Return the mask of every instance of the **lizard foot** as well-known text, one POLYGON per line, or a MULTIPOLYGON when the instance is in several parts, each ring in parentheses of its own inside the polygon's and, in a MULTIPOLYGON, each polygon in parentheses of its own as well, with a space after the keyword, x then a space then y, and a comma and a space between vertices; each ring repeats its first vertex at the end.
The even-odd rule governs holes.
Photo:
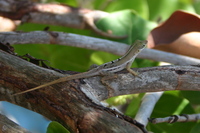
POLYGON ((138 77, 138 78, 142 79, 142 77, 140 77, 138 72, 134 71, 133 70, 129 68, 130 69, 127 69, 129 73, 130 73, 134 76, 138 77))

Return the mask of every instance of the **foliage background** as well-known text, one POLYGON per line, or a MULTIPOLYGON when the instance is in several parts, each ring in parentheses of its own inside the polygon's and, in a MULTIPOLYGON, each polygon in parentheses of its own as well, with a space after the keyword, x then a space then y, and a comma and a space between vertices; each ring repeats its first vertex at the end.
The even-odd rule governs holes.
MULTIPOLYGON (((146 39, 149 32, 151 30, 160 22, 164 21, 175 11, 179 9, 195 13, 200 13, 200 1, 184 0, 110 0, 50 0, 41 2, 58 2, 77 7, 87 8, 97 10, 101 10, 112 14, 108 17, 97 22, 97 26, 101 29, 105 31, 112 28, 114 34, 119 35, 129 34, 129 38, 122 40, 114 40, 131 44, 136 39, 146 39)), ((25 45, 14 45, 16 54, 23 55, 27 53, 37 58, 48 60, 50 66, 65 70, 80 71, 79 72, 87 71, 90 65, 95 64, 101 64, 118 58, 118 56, 99 51, 94 51, 85 49, 66 46, 39 44, 27 44, 25 45)), ((170 92, 165 92, 157 104, 151 117, 164 117, 176 114, 188 114, 197 113, 200 111, 199 100, 199 92, 191 92, 187 91, 183 92, 179 91, 168 91, 170 92)), ((168 124, 164 123, 155 125, 151 124, 147 126, 147 130, 157 133, 169 133, 173 132, 180 133, 195 133, 200 131, 199 123, 195 122, 190 122, 186 123, 182 123, 168 124)), ((110 106, 115 105, 120 105, 120 109, 127 115, 134 117, 139 107, 143 94, 133 94, 135 95, 121 96, 107 100, 110 106)), ((28 23, 19 26, 17 30, 28 31, 43 30, 46 26, 50 26, 50 31, 60 31, 72 33, 89 36, 100 37, 89 30, 82 30, 65 27, 37 24, 32 24, 28 23)), ((158 65, 159 63, 147 60, 138 59, 134 62, 132 67, 150 67, 158 65)))

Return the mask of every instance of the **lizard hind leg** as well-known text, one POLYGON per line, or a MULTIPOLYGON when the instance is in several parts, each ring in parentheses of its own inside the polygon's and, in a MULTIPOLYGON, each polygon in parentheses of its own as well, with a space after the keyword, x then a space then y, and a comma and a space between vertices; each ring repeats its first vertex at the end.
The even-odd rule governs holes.
POLYGON ((115 74, 112 73, 111 75, 107 75, 102 77, 101 79, 101 83, 106 87, 107 87, 108 91, 108 97, 111 97, 114 92, 114 90, 110 85, 108 81, 109 80, 117 78, 118 76, 119 75, 115 74))
POLYGON ((92 64, 89 69, 90 70, 98 67, 100 65, 95 64, 92 64))

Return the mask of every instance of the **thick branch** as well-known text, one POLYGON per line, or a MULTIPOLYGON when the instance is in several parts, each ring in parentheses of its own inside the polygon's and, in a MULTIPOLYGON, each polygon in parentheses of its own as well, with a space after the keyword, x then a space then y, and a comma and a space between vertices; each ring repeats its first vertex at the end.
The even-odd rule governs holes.
MULTIPOLYGON (((78 82, 81 80, 76 80, 72 81, 51 86, 47 89, 43 89, 22 95, 14 97, 11 94, 31 88, 40 84, 54 80, 63 75, 56 72, 39 67, 17 57, 4 52, 0 50, 0 69, 4 71, 0 71, 0 82, 1 86, 0 93, 0 100, 4 100, 24 107, 37 112, 43 115, 52 120, 58 121, 66 127, 72 132, 88 132, 86 133, 95 132, 126 132, 124 133, 134 132, 141 133, 143 128, 140 124, 135 121, 116 112, 104 107, 97 105, 90 100, 86 96, 80 89, 81 85, 86 86, 87 84, 82 81, 82 83, 78 82)), ((98 91, 100 95, 106 95, 106 87, 104 90, 98 91)))
MULTIPOLYGON (((84 48, 88 49, 99 50, 111 53, 118 55, 123 55, 129 47, 126 44, 107 40, 84 36, 69 33, 57 32, 56 32, 34 31, 32 32, 26 32, 28 33, 20 32, 0 32, 0 41, 4 43, 17 44, 52 44, 65 45, 84 48)), ((149 59, 157 61, 163 61, 175 64, 184 65, 191 65, 200 64, 200 60, 198 59, 193 58, 185 56, 169 53, 151 49, 145 49, 137 56, 140 58, 149 59)))
MULTIPOLYGON (((16 97, 12 97, 11 94, 25 90, 53 80, 63 76, 65 76, 54 71, 39 67, 17 57, 1 51, 0 54, 0 69, 4 71, 0 71, 0 82, 2 86, 1 90, 1 100, 5 100, 17 104, 35 111, 53 120, 57 120, 65 126, 70 128, 71 131, 84 130, 90 130, 99 131, 100 129, 95 130, 96 127, 100 127, 110 132, 117 128, 118 131, 125 132, 135 129, 135 126, 112 115, 114 113, 110 111, 105 111, 105 108, 100 107, 92 102, 91 99, 96 102, 114 96, 144 92, 151 92, 173 90, 199 90, 200 86, 199 80, 200 80, 200 66, 170 66, 139 69, 141 79, 130 74, 124 73, 119 74, 117 79, 112 79, 108 82, 112 89, 108 89, 100 83, 100 77, 92 77, 84 80, 76 80, 51 86, 16 97), (83 124, 88 119, 92 123, 92 127, 86 124, 83 128, 83 124), (110 125, 102 125, 101 119, 103 122, 107 121, 110 125), (93 117, 100 119, 94 123, 93 117), (123 127, 126 122, 127 127, 123 127), (89 100, 86 96, 90 97, 89 100)), ((117 114, 118 117, 125 118, 119 114, 117 114)))

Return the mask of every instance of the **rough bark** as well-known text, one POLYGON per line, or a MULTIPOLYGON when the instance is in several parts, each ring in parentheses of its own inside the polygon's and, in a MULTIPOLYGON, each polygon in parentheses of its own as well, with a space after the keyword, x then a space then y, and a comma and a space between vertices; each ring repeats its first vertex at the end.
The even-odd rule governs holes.
POLYGON ((114 96, 136 93, 147 92, 152 92, 172 90, 199 90, 200 86, 199 80, 200 80, 200 66, 171 66, 147 68, 138 69, 141 79, 130 74, 125 71, 119 73, 118 78, 109 80, 110 88, 106 87, 100 83, 101 76, 93 77, 83 80, 84 79, 75 80, 50 86, 39 90, 16 96, 12 96, 12 94, 40 85, 66 75, 61 74, 57 72, 37 66, 22 59, 14 55, 9 54, 3 51, 0 51, 0 69, 2 70, 0 73, 0 82, 1 86, 0 93, 0 100, 5 100, 16 104, 37 112, 52 120, 60 122, 72 132, 124 132, 134 132, 132 131, 141 132, 142 128, 140 124, 131 119, 120 114, 114 111, 97 104, 96 103, 100 104, 99 101, 114 96))
POLYGON ((39 67, 35 65, 17 57, 4 52, 0 50, 0 67, 2 71, 0 73, 0 82, 1 86, 0 93, 0 101, 4 100, 24 107, 39 113, 45 116, 51 120, 57 121, 62 124, 72 132, 123 132, 134 132, 141 133, 143 128, 140 124, 128 117, 126 117, 114 111, 104 107, 96 104, 89 99, 80 89, 80 84, 87 84, 80 80, 75 80, 68 82, 59 84, 43 89, 22 95, 17 96, 13 97, 11 94, 31 88, 38 85, 55 79, 64 75, 57 72, 39 67))

